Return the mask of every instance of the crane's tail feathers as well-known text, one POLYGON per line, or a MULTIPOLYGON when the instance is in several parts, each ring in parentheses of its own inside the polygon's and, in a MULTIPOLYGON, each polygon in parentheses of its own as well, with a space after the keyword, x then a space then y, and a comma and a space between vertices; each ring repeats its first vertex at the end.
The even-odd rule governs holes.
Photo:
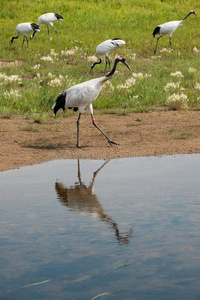
POLYGON ((62 93, 58 96, 58 97, 52 108, 54 112, 55 115, 61 110, 65 111, 63 110, 65 110, 65 106, 66 92, 62 93))
POLYGON ((153 36, 154 37, 156 36, 154 35, 160 34, 160 26, 158 26, 154 29, 153 36))

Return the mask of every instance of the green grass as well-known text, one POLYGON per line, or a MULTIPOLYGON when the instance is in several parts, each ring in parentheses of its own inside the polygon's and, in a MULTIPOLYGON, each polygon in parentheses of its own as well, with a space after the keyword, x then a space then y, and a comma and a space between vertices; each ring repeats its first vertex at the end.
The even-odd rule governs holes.
POLYGON ((101 42, 107 39, 117 37, 123 38, 128 45, 109 53, 112 63, 116 55, 120 54, 125 55, 126 59, 132 70, 133 74, 128 71, 123 65, 118 65, 118 72, 103 88, 101 93, 93 105, 95 109, 104 113, 124 113, 144 111, 149 111, 162 108, 169 109, 182 109, 181 103, 169 104, 169 98, 174 94, 179 95, 183 94, 187 96, 187 108, 192 109, 200 109, 200 103, 199 89, 200 85, 200 73, 199 68, 200 52, 195 52, 194 49, 200 50, 200 36, 199 27, 200 19, 192 15, 185 22, 172 36, 172 41, 174 48, 174 52, 162 51, 165 47, 169 51, 169 40, 168 35, 160 39, 157 56, 153 54, 156 41, 152 35, 154 28, 158 25, 171 20, 182 20, 192 8, 200 15, 200 1, 144 0, 123 0, 119 1, 109 0, 71 0, 67 1, 61 0, 54 1, 38 0, 32 2, 25 0, 18 2, 10 0, 1 0, 0 9, 0 36, 1 40, 0 61, 0 113, 4 116, 11 116, 15 114, 31 115, 40 114, 52 114, 51 107, 59 94, 72 85, 97 77, 103 76, 104 64, 97 65, 91 75, 89 73, 91 62, 88 57, 95 55, 95 48, 101 42), (29 40, 29 50, 24 43, 24 48, 21 50, 22 36, 10 46, 10 38, 16 34, 15 28, 18 23, 27 22, 37 22, 38 17, 45 12, 55 12, 61 14, 66 21, 54 23, 59 35, 59 41, 51 27, 49 40, 45 25, 41 25, 41 32, 37 33, 33 40, 29 40), (176 88, 164 89, 168 83, 178 84, 176 88), (170 74, 180 71, 183 77, 179 78, 170 74), (52 61, 41 60, 44 57, 50 57, 52 61), (140 72, 144 76, 137 76, 140 72))

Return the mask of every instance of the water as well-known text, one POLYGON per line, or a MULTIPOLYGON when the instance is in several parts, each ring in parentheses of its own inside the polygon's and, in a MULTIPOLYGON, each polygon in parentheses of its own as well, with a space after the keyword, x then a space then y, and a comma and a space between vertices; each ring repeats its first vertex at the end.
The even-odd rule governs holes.
POLYGON ((147 300, 168 299, 200 299, 200 175, 200 155, 189 155, 115 159, 110 161, 96 160, 58 160, 38 165, 0 173, 0 276, 0 299, 38 299, 79 299, 143 299, 147 300))

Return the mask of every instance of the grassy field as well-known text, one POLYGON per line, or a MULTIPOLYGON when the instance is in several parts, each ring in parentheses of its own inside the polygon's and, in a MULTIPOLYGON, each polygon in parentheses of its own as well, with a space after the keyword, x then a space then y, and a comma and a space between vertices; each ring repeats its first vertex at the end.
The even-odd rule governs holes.
POLYGON ((127 45, 109 53, 112 64, 116 55, 124 55, 132 70, 132 74, 122 65, 118 65, 119 72, 105 85, 99 97, 94 103, 93 107, 103 113, 125 113, 158 109, 179 109, 185 107, 192 109, 200 109, 200 72, 199 68, 200 56, 200 18, 191 15, 173 35, 171 40, 175 51, 170 51, 168 35, 161 38, 159 42, 157 55, 153 53, 156 42, 152 35, 154 28, 158 25, 171 20, 181 20, 193 9, 200 15, 200 1, 144 0, 87 0, 58 0, 54 1, 38 0, 31 2, 27 0, 16 1, 8 0, 1 0, 0 13, 0 36, 1 40, 0 57, 0 112, 2 116, 10 116, 14 114, 33 115, 52 115, 51 107, 59 94, 72 85, 97 77, 104 76, 104 64, 97 65, 90 75, 89 73, 91 64, 96 60, 95 53, 96 46, 103 41, 110 38, 120 37, 126 41, 127 45), (62 15, 66 21, 54 23, 59 35, 59 41, 52 27, 48 38, 46 26, 41 24, 41 32, 36 33, 34 39, 29 41, 29 50, 26 45, 21 50, 22 36, 10 46, 10 38, 16 34, 15 28, 18 23, 27 22, 37 22, 38 17, 45 12, 55 12, 62 15))

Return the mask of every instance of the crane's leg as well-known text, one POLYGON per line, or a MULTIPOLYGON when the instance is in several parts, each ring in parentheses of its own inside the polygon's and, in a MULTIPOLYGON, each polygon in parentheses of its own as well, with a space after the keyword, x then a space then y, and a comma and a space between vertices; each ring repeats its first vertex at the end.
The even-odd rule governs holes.
POLYGON ((171 37, 169 37, 169 42, 171 49, 172 50, 173 50, 172 45, 171 37))
POLYGON ((47 24, 47 29, 48 35, 49 37, 49 26, 47 24))
POLYGON ((21 47, 22 49, 25 41, 25 38, 27 37, 23 36, 22 47, 21 47))
POLYGON ((77 142, 76 146, 77 148, 81 148, 81 146, 79 144, 79 127, 81 114, 80 112, 77 120, 77 142))
POLYGON ((108 60, 107 62, 107 58, 106 56, 105 63, 105 68, 104 73, 106 73, 107 66, 108 60))
POLYGON ((108 57, 109 69, 110 71, 110 61, 108 57))
POLYGON ((27 46, 27 48, 29 48, 28 39, 26 36, 27 46))
POLYGON ((100 128, 96 123, 94 117, 92 113, 91 115, 93 124, 107 139, 109 144, 112 145, 112 144, 119 145, 119 144, 114 142, 111 140, 110 139, 100 128))
POLYGON ((106 73, 107 68, 107 64, 109 64, 109 70, 110 68, 110 61, 107 55, 105 58, 106 66, 105 64, 105 69, 104 73, 106 73))
POLYGON ((52 24, 53 29, 54 29, 58 39, 59 39, 58 34, 56 29, 52 24))
POLYGON ((161 35, 161 36, 157 38, 157 41, 156 46, 154 52, 155 55, 157 51, 157 48, 159 40, 163 35, 161 35))

